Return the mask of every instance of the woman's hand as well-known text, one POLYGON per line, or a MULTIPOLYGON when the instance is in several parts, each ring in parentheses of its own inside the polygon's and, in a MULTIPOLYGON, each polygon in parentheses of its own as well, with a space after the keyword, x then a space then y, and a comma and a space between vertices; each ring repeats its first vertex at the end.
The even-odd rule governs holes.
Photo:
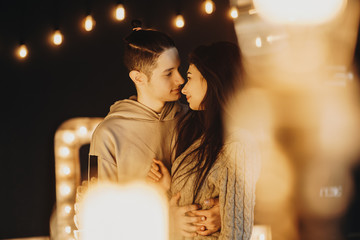
POLYGON ((171 177, 169 172, 165 165, 162 163, 164 162, 154 159, 153 158, 153 162, 147 176, 147 180, 152 182, 160 184, 161 187, 166 191, 168 191, 170 188, 171 181, 171 177))

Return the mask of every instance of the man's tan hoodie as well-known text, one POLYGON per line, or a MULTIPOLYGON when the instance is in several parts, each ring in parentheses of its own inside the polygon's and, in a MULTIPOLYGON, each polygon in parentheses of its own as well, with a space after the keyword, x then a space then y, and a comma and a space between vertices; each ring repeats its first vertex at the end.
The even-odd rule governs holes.
POLYGON ((177 102, 167 102, 159 115, 151 109, 135 100, 129 99, 117 101, 111 106, 110 111, 103 121, 98 125, 93 134, 89 154, 91 158, 97 158, 98 162, 98 178, 100 181, 107 180, 118 182, 123 182, 133 180, 145 179, 150 168, 153 158, 162 160, 169 169, 171 168, 171 149, 174 143, 173 139, 175 126, 181 115, 186 111, 184 107, 177 102))

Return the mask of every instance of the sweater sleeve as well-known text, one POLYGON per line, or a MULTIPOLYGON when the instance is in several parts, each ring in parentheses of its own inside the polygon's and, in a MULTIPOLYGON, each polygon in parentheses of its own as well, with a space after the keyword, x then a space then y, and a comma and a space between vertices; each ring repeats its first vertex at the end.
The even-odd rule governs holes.
POLYGON ((114 147, 114 143, 112 139, 110 134, 103 128, 98 128, 94 133, 90 144, 90 148, 89 157, 97 159, 98 175, 98 181, 109 181, 116 182, 118 181, 117 172, 117 165, 114 152, 115 151, 114 147))
POLYGON ((260 166, 259 151, 254 143, 239 141, 230 144, 226 147, 225 156, 225 165, 222 174, 220 174, 220 191, 219 196, 221 220, 221 230, 219 239, 249 240, 251 237, 254 219, 255 191, 255 186, 258 176, 260 166))

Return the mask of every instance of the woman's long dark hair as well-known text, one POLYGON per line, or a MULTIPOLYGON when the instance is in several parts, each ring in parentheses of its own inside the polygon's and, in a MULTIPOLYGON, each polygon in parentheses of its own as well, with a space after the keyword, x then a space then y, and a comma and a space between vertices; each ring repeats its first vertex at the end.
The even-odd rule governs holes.
POLYGON ((223 118, 225 109, 225 105, 234 94, 236 89, 243 84, 241 56, 240 50, 235 44, 228 42, 217 42, 207 46, 198 46, 189 56, 189 63, 195 65, 207 82, 207 92, 201 104, 201 111, 194 111, 190 110, 180 119, 176 129, 178 135, 175 144, 175 148, 176 158, 180 155, 197 140, 200 139, 200 144, 192 151, 187 153, 173 173, 173 176, 180 168, 188 166, 192 161, 196 161, 195 165, 187 172, 177 177, 180 177, 185 175, 196 174, 196 179, 194 185, 194 202, 209 172, 216 161, 222 149, 224 142, 224 129, 223 118), (184 161, 191 156, 191 161, 184 161))

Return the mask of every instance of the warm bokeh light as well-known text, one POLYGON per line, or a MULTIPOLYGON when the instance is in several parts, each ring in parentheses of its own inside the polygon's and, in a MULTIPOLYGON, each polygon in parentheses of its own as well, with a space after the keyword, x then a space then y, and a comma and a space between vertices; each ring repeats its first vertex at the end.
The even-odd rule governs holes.
POLYGON ((66 196, 70 194, 71 192, 71 188, 68 184, 64 183, 60 186, 60 193, 62 196, 66 196))
POLYGON ((255 43, 258 48, 260 48, 262 45, 262 41, 260 37, 258 37, 255 39, 255 43))
POLYGON ((115 15, 116 20, 121 21, 125 19, 125 9, 123 5, 124 4, 119 4, 116 6, 115 15))
POLYGON ((84 29, 87 31, 92 31, 94 27, 95 23, 95 22, 92 16, 90 15, 89 15, 85 18, 84 25, 84 29))
POLYGON ((65 131, 63 134, 63 141, 68 144, 70 144, 74 142, 75 138, 75 134, 71 131, 65 131))
MULTIPOLYGON (((240 14, 238 19, 234 20, 235 29, 244 60, 244 66, 248 82, 247 89, 241 91, 242 99, 234 105, 233 113, 239 127, 251 128, 262 147, 262 165, 260 178, 257 183, 255 220, 257 224, 271 225, 272 238, 282 240, 295 240, 311 238, 321 239, 340 238, 341 225, 352 199, 354 188, 352 171, 359 158, 360 127, 360 113, 358 76, 351 74, 354 65, 353 58, 357 40, 360 14, 360 1, 311 1, 279 0, 271 1, 253 0, 259 16, 251 14, 240 14), (256 129, 260 129, 264 126, 270 126, 264 130, 266 139, 256 134, 256 129), (245 94, 249 92, 256 93, 253 97, 245 94), (245 103, 251 103, 251 107, 247 107, 245 103), (265 16, 265 11, 271 15, 265 16), (299 221, 303 222, 299 228, 299 221)), ((264 238, 260 234, 257 239, 264 238)))
POLYGON ((53 35, 53 43, 56 45, 61 45, 63 40, 63 36, 60 31, 61 30, 56 30, 53 35))
POLYGON ((25 44, 21 44, 23 45, 20 45, 17 51, 17 55, 21 58, 26 58, 28 54, 28 50, 25 44))
POLYGON ((62 167, 61 172, 64 176, 66 176, 70 175, 71 171, 70 167, 66 165, 62 167))
POLYGON ((238 18, 238 9, 236 7, 232 7, 230 10, 230 16, 234 19, 238 18))
POLYGON ((59 151, 58 154, 59 152, 59 156, 64 157, 68 157, 70 153, 70 149, 67 147, 60 147, 58 151, 59 151))
POLYGON ((77 133, 79 136, 86 136, 88 132, 88 129, 84 126, 82 126, 78 128, 77 133))
POLYGON ((315 0, 317 1, 309 0, 275 0, 271 1, 267 0, 254 0, 253 2, 255 7, 260 15, 264 17, 267 21, 272 22, 278 23, 301 24, 316 24, 325 22, 331 19, 337 15, 343 9, 346 4, 347 0, 315 0))
POLYGON ((204 9, 207 14, 212 14, 214 11, 214 2, 211 0, 205 0, 204 5, 204 9))
POLYGON ((181 16, 180 14, 176 16, 175 21, 175 26, 178 28, 183 28, 185 25, 185 21, 182 15, 181 16))
POLYGON ((67 214, 69 214, 70 213, 72 209, 70 205, 66 205, 64 208, 64 212, 67 214))
POLYGON ((64 229, 66 233, 70 234, 71 232, 71 226, 66 226, 65 229, 64 229))
POLYGON ((168 209, 166 197, 162 195, 155 189, 144 183, 140 182, 126 185, 110 184, 98 184, 89 189, 79 207, 79 226, 80 238, 83 240, 116 239, 130 239, 137 240, 150 239, 163 240, 168 239, 168 209))

